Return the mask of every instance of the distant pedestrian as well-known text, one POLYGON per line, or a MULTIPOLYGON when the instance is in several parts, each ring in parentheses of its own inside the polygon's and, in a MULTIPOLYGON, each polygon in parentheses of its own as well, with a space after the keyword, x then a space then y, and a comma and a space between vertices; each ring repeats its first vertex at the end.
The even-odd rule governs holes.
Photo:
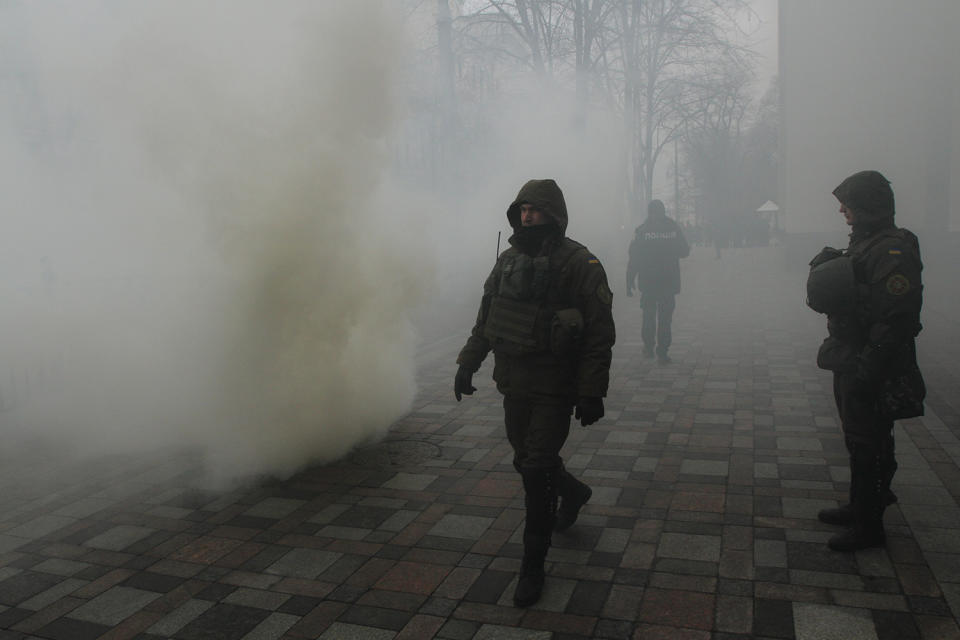
POLYGON ((472 378, 491 349, 495 357, 493 377, 503 397, 506 433, 514 452, 513 464, 522 477, 525 494, 526 516, 523 537, 524 553, 513 603, 523 608, 539 601, 545 578, 544 564, 553 533, 570 527, 593 492, 564 468, 560 452, 569 434, 571 413, 586 427, 603 417, 615 332, 611 308, 612 297, 602 265, 584 246, 564 236, 568 220, 563 194, 555 180, 528 180, 509 207, 506 215, 514 232, 485 283, 477 321, 457 360, 459 366, 454 383, 455 399, 474 393, 472 378))
POLYGON ((912 232, 894 225, 894 196, 888 180, 877 171, 862 171, 847 178, 833 191, 846 223, 853 228, 846 251, 826 247, 812 260, 807 286, 809 307, 827 315, 828 336, 818 350, 817 366, 834 372, 833 389, 849 456, 850 474, 849 502, 837 508, 820 510, 818 518, 825 523, 848 527, 828 541, 833 550, 852 551, 886 544, 883 515, 886 506, 897 499, 889 488, 897 468, 893 437, 894 420, 922 415, 925 387, 916 359, 915 338, 921 330, 920 313, 922 304, 921 261, 918 239, 912 232))
POLYGON ((626 276, 627 296, 631 296, 635 287, 641 294, 641 305, 643 312, 641 333, 644 355, 651 358, 656 355, 660 363, 669 363, 668 350, 672 342, 672 318, 675 308, 675 296, 681 289, 679 260, 689 255, 690 247, 679 225, 666 215, 664 204, 659 200, 654 200, 649 203, 647 220, 636 229, 634 238, 629 247, 629 258, 626 276))

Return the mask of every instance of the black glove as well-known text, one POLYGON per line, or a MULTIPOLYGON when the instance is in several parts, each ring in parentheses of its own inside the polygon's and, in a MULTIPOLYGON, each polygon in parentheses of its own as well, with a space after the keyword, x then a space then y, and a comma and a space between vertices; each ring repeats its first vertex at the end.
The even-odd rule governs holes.
POLYGON ((596 422, 604 416, 604 407, 602 398, 598 397, 581 397, 578 401, 575 410, 575 418, 580 420, 582 426, 587 426, 596 422))
POLYGON ((455 396, 457 401, 461 401, 461 394, 466 395, 471 395, 477 390, 472 385, 472 378, 473 372, 461 364, 455 376, 454 387, 455 396))

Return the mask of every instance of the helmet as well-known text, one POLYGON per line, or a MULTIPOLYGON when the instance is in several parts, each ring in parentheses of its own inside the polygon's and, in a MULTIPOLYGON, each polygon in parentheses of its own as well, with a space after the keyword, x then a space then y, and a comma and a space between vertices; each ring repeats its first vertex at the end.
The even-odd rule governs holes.
POLYGON ((851 310, 854 306, 857 290, 852 261, 849 256, 841 255, 819 263, 811 267, 807 282, 807 305, 816 312, 828 314, 838 314, 851 310))

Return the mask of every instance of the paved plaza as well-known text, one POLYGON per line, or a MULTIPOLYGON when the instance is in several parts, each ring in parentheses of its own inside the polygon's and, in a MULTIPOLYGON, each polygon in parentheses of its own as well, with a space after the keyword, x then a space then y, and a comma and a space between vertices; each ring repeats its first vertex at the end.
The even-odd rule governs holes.
POLYGON ((803 305, 805 271, 786 267, 783 247, 729 250, 717 260, 712 249, 696 247, 684 267, 684 290, 678 298, 671 365, 641 357, 639 299, 623 297, 623 270, 608 263, 618 332, 605 419, 587 429, 575 424, 564 452, 567 467, 594 487, 592 499, 573 528, 553 538, 543 599, 530 609, 514 608, 511 598, 522 551, 523 496, 502 429, 502 406, 490 379, 490 360, 473 379, 479 391, 459 404, 453 398, 454 359, 470 327, 450 336, 430 336, 419 357, 419 394, 410 413, 394 424, 386 440, 332 464, 308 469, 285 481, 264 481, 221 492, 195 486, 202 460, 197 452, 165 451, 75 461, 53 443, 34 443, 32 451, 0 450, 0 639, 266 640, 314 638, 372 640, 569 640, 591 638, 651 640, 960 640, 960 406, 955 398, 960 370, 956 300, 929 276, 919 353, 930 390, 926 416, 896 424, 899 471, 892 485, 900 500, 886 511, 887 547, 848 554, 829 551, 825 542, 836 530, 817 521, 816 512, 845 499, 848 477, 846 455, 832 400, 829 374, 813 364, 826 321, 803 305))

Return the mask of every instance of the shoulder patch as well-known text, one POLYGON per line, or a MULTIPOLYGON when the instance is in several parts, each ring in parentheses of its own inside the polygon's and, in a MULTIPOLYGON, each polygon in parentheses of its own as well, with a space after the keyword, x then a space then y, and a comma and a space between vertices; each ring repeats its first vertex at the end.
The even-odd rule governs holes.
POLYGON ((891 255, 902 255, 902 250, 898 248, 892 248, 888 250, 888 254, 891 255))
POLYGON ((598 286, 596 290, 596 294, 601 303, 605 305, 612 305, 613 296, 612 292, 606 283, 602 281, 598 286))
POLYGON ((600 264, 599 260, 595 257, 592 256, 587 260, 588 264, 600 264))
POLYGON ((894 296, 898 296, 906 294, 910 290, 911 286, 909 281, 903 274, 894 274, 887 279, 886 284, 887 292, 894 296))

